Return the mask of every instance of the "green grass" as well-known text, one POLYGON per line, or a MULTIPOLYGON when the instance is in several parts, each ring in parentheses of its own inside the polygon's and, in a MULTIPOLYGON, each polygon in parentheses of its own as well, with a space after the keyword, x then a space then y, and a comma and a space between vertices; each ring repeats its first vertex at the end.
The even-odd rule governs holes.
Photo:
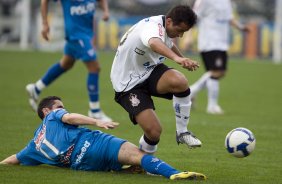
MULTIPOLYGON (((221 83, 220 103, 226 112, 225 115, 219 116, 206 115, 205 110, 207 101, 205 92, 200 93, 197 100, 197 109, 192 111, 189 127, 203 142, 203 148, 191 150, 182 145, 178 146, 175 141, 175 123, 171 101, 160 99, 155 99, 156 110, 162 122, 163 130, 158 151, 156 155, 178 169, 202 172, 208 176, 206 183, 226 184, 243 183, 247 184, 254 183, 282 183, 281 179, 282 169, 282 149, 281 145, 282 135, 282 65, 276 65, 267 60, 255 61, 248 61, 240 59, 231 58, 228 75, 221 83), (227 133, 232 129, 238 127, 245 127, 253 131, 257 140, 255 151, 248 157, 241 159, 235 158, 228 154, 224 147, 224 140, 227 133)), ((27 98, 24 88, 27 83, 34 82, 41 77, 48 67, 60 59, 61 53, 24 52, 10 51, 0 51, 0 87, 1 91, 0 100, 0 160, 21 150, 32 136, 40 121, 28 106, 27 98)), ((0 166, 0 183, 84 183, 110 183, 119 184, 132 183, 136 184, 151 183, 176 183, 161 177, 155 177, 139 174, 130 174, 99 172, 90 172, 74 171, 46 166, 33 167, 15 166, 0 166)), ((101 104, 104 111, 121 124, 117 129, 104 131, 126 139, 137 144, 142 132, 138 126, 132 126, 127 114, 113 99, 113 92, 109 75, 113 53, 101 52, 100 57, 102 67, 100 87, 101 91, 101 104)), ((57 95, 62 97, 65 105, 69 111, 86 114, 88 109, 88 99, 86 91, 86 69, 81 62, 77 62, 76 66, 70 71, 62 76, 53 84, 43 92, 41 96, 57 95)), ((203 72, 203 67, 195 72, 187 72, 168 61, 169 65, 181 70, 188 78, 190 83, 196 81, 203 72)), ((177 181, 177 183, 187 183, 187 181, 177 181)))

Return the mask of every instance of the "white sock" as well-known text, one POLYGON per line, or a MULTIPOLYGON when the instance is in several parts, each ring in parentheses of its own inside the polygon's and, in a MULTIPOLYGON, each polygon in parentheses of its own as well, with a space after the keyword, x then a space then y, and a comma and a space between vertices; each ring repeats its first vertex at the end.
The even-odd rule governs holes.
POLYGON ((187 132, 187 126, 189 122, 190 117, 190 113, 191 105, 192 104, 189 96, 180 98, 180 97, 173 96, 173 105, 175 113, 176 121, 176 130, 178 134, 185 132, 187 132))
POLYGON ((219 81, 220 80, 216 79, 209 78, 207 81, 208 98, 208 107, 210 107, 218 105, 219 88, 219 81))
POLYGON ((46 86, 41 79, 39 80, 35 83, 36 88, 41 92, 45 87, 46 89, 46 86))
POLYGON ((190 96, 192 98, 196 96, 198 92, 206 87, 206 83, 209 78, 210 78, 211 74, 210 72, 207 72, 205 73, 194 83, 190 86, 191 93, 190 96))
POLYGON ((144 151, 150 154, 152 154, 156 152, 157 150, 157 145, 149 145, 144 139, 144 135, 142 135, 139 141, 139 149, 144 151))
POLYGON ((99 101, 97 102, 91 102, 90 100, 89 104, 90 110, 95 112, 99 112, 100 110, 100 105, 99 101))

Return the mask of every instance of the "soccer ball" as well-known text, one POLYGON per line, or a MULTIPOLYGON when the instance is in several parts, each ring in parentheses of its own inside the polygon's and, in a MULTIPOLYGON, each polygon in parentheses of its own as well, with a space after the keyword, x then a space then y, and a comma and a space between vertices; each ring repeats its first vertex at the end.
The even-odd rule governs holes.
POLYGON ((248 156, 254 149, 255 147, 256 140, 252 132, 249 130, 245 128, 240 127, 232 130, 228 133, 225 139, 225 146, 228 152, 232 154, 234 156, 240 158, 248 156))

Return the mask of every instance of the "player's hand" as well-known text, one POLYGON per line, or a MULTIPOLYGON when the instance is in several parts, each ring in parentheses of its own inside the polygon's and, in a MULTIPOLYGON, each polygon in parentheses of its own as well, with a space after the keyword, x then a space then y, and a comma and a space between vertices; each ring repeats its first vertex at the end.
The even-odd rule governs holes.
POLYGON ((241 30, 244 32, 249 33, 251 31, 250 27, 246 26, 248 25, 243 25, 245 26, 242 26, 241 30))
POLYGON ((103 21, 108 21, 110 16, 109 17, 109 12, 105 11, 107 12, 104 12, 102 17, 103 21))
POLYGON ((41 33, 43 38, 47 41, 49 41, 49 35, 50 29, 48 24, 43 24, 43 27, 41 33))
POLYGON ((100 120, 97 119, 96 122, 96 126, 102 128, 108 129, 112 129, 118 126, 120 124, 116 122, 107 122, 100 120))
POLYGON ((175 61, 182 66, 184 68, 189 70, 190 71, 194 71, 199 68, 199 66, 198 62, 192 60, 188 58, 181 58, 181 57, 175 61))

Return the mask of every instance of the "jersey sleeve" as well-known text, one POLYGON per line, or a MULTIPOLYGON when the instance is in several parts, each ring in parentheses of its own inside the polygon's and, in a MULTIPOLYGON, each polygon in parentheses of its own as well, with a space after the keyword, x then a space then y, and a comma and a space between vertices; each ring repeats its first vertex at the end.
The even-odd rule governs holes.
POLYGON ((228 17, 230 21, 231 20, 234 18, 233 11, 233 6, 230 0, 228 3, 228 8, 230 9, 228 17))
POLYGON ((52 111, 54 112, 54 118, 57 120, 61 121, 63 116, 64 115, 68 113, 70 113, 64 109, 56 109, 52 111))
POLYGON ((163 41, 164 41, 165 31, 163 27, 160 23, 153 22, 149 22, 145 27, 144 25, 143 30, 140 35, 141 40, 143 44, 147 47, 149 47, 149 43, 148 43, 151 38, 159 38, 163 41))
POLYGON ((30 141, 30 143, 23 149, 18 153, 17 152, 16 157, 20 162, 20 164, 25 165, 33 166, 42 164, 42 163, 36 160, 35 157, 33 149, 34 146, 30 145, 34 142, 30 141))

